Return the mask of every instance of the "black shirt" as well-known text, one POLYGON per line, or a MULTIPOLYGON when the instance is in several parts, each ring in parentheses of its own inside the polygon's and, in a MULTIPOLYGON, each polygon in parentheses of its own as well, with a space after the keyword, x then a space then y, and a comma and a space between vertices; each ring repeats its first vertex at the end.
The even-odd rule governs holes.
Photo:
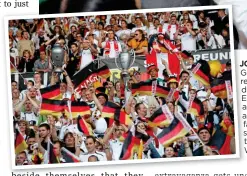
POLYGON ((76 152, 76 151, 75 147, 66 147, 66 146, 64 147, 72 153, 75 154, 76 152))
POLYGON ((69 55, 69 60, 67 65, 66 70, 70 78, 72 77, 77 70, 78 66, 80 62, 81 57, 79 53, 75 54, 71 53, 69 55))
POLYGON ((18 69, 20 72, 24 72, 24 71, 26 67, 26 72, 33 72, 34 64, 34 63, 36 59, 32 58, 34 59, 28 59, 26 62, 26 60, 23 56, 20 60, 18 67, 18 69))

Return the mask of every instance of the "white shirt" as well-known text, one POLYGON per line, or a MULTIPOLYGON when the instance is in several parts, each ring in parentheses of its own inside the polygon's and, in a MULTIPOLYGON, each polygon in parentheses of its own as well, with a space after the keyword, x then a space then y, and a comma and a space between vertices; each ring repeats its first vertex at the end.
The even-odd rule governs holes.
POLYGON ((96 106, 94 101, 88 102, 90 101, 85 102, 90 106, 90 109, 92 112, 96 110, 97 108, 97 106, 96 106))
POLYGON ((123 144, 124 143, 118 140, 120 139, 114 139, 116 140, 111 139, 109 142, 112 153, 112 160, 119 160, 119 158, 121 154, 123 144))
POLYGON ((163 25, 163 29, 166 33, 168 31, 168 27, 169 23, 164 23, 163 25))
MULTIPOLYGON (((209 97, 209 101, 211 106, 213 107, 211 108, 215 108, 216 107, 217 99, 217 98, 212 92, 209 97)), ((207 92, 203 90, 201 90, 197 92, 197 97, 200 101, 204 101, 206 98, 207 92)))
MULTIPOLYGON (((122 52, 121 46, 119 42, 117 41, 116 40, 115 42, 117 42, 118 46, 118 51, 115 50, 114 46, 114 41, 110 41, 109 40, 110 44, 110 47, 109 58, 114 58, 118 57, 119 53, 122 52)), ((102 42, 102 48, 105 48, 106 46, 106 42, 102 42)), ((104 57, 105 55, 105 50, 104 52, 104 57)))
POLYGON ((194 37, 188 32, 186 33, 181 35, 181 46, 183 52, 183 50, 190 51, 195 51, 196 49, 196 37, 194 37))
POLYGON ((217 49, 217 45, 219 49, 224 47, 226 44, 224 38, 220 35, 214 34, 214 38, 212 35, 210 38, 207 44, 210 48, 211 46, 211 49, 217 49), (216 42, 217 40, 217 44, 216 42))
MULTIPOLYGON (((36 33, 34 33, 31 40, 33 41, 35 49, 37 50, 40 49, 40 43, 41 45, 39 35, 36 33)), ((45 33, 44 36, 43 35, 45 41, 48 41, 49 39, 49 38, 45 33)))
POLYGON ((34 112, 29 113, 21 112, 20 114, 20 118, 23 120, 30 122, 31 121, 35 121, 37 126, 38 122, 38 118, 34 113, 34 112))
POLYGON ((93 56, 90 49, 84 49, 86 50, 82 50, 81 53, 81 58, 80 67, 80 71, 82 69, 90 63, 91 63, 92 60, 93 62, 93 56))
POLYGON ((10 51, 10 56, 14 58, 14 63, 13 63, 16 67, 17 62, 16 57, 19 57, 19 54, 17 49, 15 48, 11 48, 10 51))
POLYGON ((97 157, 99 161, 107 161, 106 154, 105 153, 96 151, 96 152, 91 154, 87 153, 81 154, 79 157, 82 162, 88 162, 88 158, 93 155, 97 157))
POLYGON ((70 100, 72 95, 70 91, 67 91, 63 94, 62 99, 69 99, 70 100))

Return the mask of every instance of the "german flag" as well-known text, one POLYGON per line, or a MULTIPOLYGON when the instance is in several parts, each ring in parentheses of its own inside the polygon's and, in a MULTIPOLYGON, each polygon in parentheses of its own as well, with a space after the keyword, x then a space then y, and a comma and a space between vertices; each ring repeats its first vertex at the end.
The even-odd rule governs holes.
POLYGON ((104 66, 98 69, 97 72, 98 76, 104 79, 106 79, 111 76, 111 74, 110 69, 106 66, 108 65, 104 65, 104 66))
POLYGON ((92 62, 90 64, 86 66, 78 72, 71 78, 73 82, 74 86, 75 89, 79 87, 79 89, 82 87, 86 87, 88 84, 88 82, 92 83, 96 81, 97 81, 97 65, 92 62))
POLYGON ((203 84, 203 85, 208 86, 210 85, 210 77, 209 79, 210 73, 210 68, 208 62, 203 60, 200 60, 192 66, 192 72, 195 78, 203 84))
POLYGON ((78 130, 87 136, 90 135, 94 134, 92 133, 92 129, 90 125, 80 116, 78 116, 77 123, 78 121, 77 125, 78 123, 78 130))
POLYGON ((50 140, 49 142, 48 140, 48 145, 47 143, 48 147, 47 146, 48 150, 49 154, 48 152, 49 158, 49 164, 60 163, 60 158, 59 160, 58 156, 56 156, 53 145, 50 140))
POLYGON ((164 127, 165 126, 167 127, 172 121, 174 117, 173 116, 169 110, 167 106, 168 105, 163 105, 163 106, 158 109, 158 110, 154 112, 150 118, 148 120, 148 125, 151 127, 156 127, 160 126, 164 127))
POLYGON ((63 157, 65 161, 65 163, 75 163, 80 162, 80 160, 76 155, 72 153, 68 150, 66 148, 62 147, 61 152, 63 157))
POLYGON ((56 84, 56 85, 45 87, 47 88, 40 89, 41 95, 43 99, 49 99, 58 100, 62 98, 62 96, 60 92, 60 88, 59 84, 56 84))
POLYGON ((117 109, 114 115, 114 120, 120 123, 121 124, 127 125, 128 126, 132 124, 132 119, 131 121, 129 114, 128 116, 123 108, 121 109, 117 109))
POLYGON ((107 118, 113 119, 115 121, 128 126, 131 124, 132 124, 132 120, 131 120, 129 115, 126 114, 125 110, 118 105, 114 103, 110 102, 108 102, 107 105, 104 106, 102 112, 101 116, 107 118))
POLYGON ((221 121, 220 126, 222 127, 221 130, 226 133, 226 134, 230 136, 234 136, 234 126, 229 118, 225 118, 221 121))
POLYGON ((59 116, 64 112, 67 107, 67 101, 59 100, 46 99, 42 99, 41 109, 40 111, 40 115, 50 115, 59 116))
POLYGON ((230 148, 231 136, 228 135, 221 130, 216 130, 212 137, 211 142, 210 141, 209 146, 213 149, 214 149, 218 150, 221 155, 223 155, 232 154, 230 148))
POLYGON ((15 136, 16 134, 15 141, 15 153, 17 154, 27 149, 28 147, 28 146, 22 135, 20 133, 18 129, 16 129, 16 133, 15 136))
POLYGON ((140 145, 138 149, 138 159, 142 159, 142 155, 144 147, 143 142, 141 139, 140 144, 140 145))
POLYGON ((11 73, 18 71, 18 70, 15 69, 14 65, 15 61, 13 60, 15 60, 13 56, 12 58, 10 55, 10 65, 11 73))
POLYGON ((103 108, 101 116, 103 117, 114 118, 114 113, 115 115, 116 111, 121 109, 122 108, 118 105, 112 102, 108 102, 103 108))
POLYGON ((181 53, 181 55, 182 59, 187 60, 191 57, 193 57, 192 54, 185 50, 184 49, 181 53))
POLYGON ((43 154, 40 152, 37 153, 39 154, 34 155, 33 154, 31 159, 34 164, 41 164, 43 162, 44 158, 43 154))
POLYGON ((227 98, 227 92, 226 87, 225 80, 217 78, 216 78, 212 80, 211 85, 211 92, 216 96, 223 99, 227 98))
POLYGON ((176 118, 174 118, 174 119, 170 125, 168 127, 164 128, 163 129, 161 133, 157 136, 160 143, 165 147, 169 146, 170 145, 177 140, 185 136, 189 131, 184 125, 181 121, 176 118))
POLYGON ((138 155, 138 149, 140 145, 140 139, 136 138, 138 137, 133 136, 131 132, 129 132, 127 137, 124 142, 120 156, 119 160, 130 160, 134 159, 134 154, 137 153, 138 155))
POLYGON ((77 118, 78 116, 82 116, 86 115, 91 114, 90 108, 87 103, 82 101, 83 102, 77 101, 72 101, 69 108, 69 106, 66 107, 65 113, 68 117, 77 118))
POLYGON ((191 104, 191 107, 189 107, 188 113, 190 113, 194 115, 195 116, 200 116, 204 115, 204 110, 202 102, 197 98, 194 98, 194 99, 191 104))
MULTIPOLYGON (((132 90, 132 94, 133 96, 137 95, 141 95, 141 96, 143 95, 152 96, 154 89, 153 91, 152 82, 154 81, 149 81, 147 82, 142 82, 134 84, 132 84, 131 89, 132 90)), ((171 88, 164 87, 157 84, 155 89, 155 94, 156 96, 166 98, 168 96, 170 89, 171 88)))

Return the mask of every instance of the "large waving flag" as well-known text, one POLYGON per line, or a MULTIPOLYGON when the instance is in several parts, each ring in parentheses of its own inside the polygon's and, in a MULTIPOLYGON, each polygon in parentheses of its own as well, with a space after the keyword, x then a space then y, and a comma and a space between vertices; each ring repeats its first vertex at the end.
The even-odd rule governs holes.
POLYGON ((138 149, 140 145, 141 141, 142 140, 138 138, 134 136, 133 136, 132 132, 129 132, 127 137, 124 142, 120 156, 119 160, 130 160, 134 159, 134 155, 135 153, 138 154, 138 149))
POLYGON ((190 97, 189 102, 188 113, 190 113, 194 115, 195 116, 200 116, 204 115, 204 110, 202 102, 197 98, 195 97, 190 97))
POLYGON ((48 115, 61 116, 61 114, 65 112, 65 110, 67 107, 67 101, 59 100, 46 99, 42 99, 42 102, 40 111, 40 115, 48 115))
POLYGON ((113 117, 117 109, 121 109, 121 107, 115 103, 111 102, 107 102, 107 103, 103 108, 101 116, 104 117, 109 117, 107 118, 113 117))
POLYGON ((83 116, 86 115, 91 114, 90 108, 86 102, 80 101, 82 102, 78 101, 72 101, 70 102, 69 100, 68 104, 67 109, 66 107, 65 113, 67 117, 76 118, 79 116, 83 116))
POLYGON ((212 137, 212 138, 209 145, 210 145, 210 147, 215 149, 218 150, 221 155, 233 154, 231 152, 230 146, 231 140, 231 136, 228 135, 221 130, 216 130, 212 137))
POLYGON ((80 116, 78 116, 77 122, 78 126, 78 130, 87 136, 89 135, 93 135, 93 133, 91 125, 90 125, 80 116))
POLYGON ((45 88, 40 89, 40 92, 43 99, 49 99, 58 100, 62 99, 62 94, 60 93, 60 89, 59 84, 55 84, 57 85, 49 86, 45 88))
POLYGON ((158 39, 160 38, 156 35, 152 35, 149 41, 149 47, 150 57, 148 57, 153 59, 151 60, 156 60, 156 65, 158 66, 159 70, 159 77, 160 77, 164 76, 162 74, 163 69, 165 68, 162 63, 162 60, 166 60, 168 64, 169 69, 173 75, 174 74, 179 75, 180 73, 180 62, 178 58, 178 50, 176 46, 169 40, 165 39, 168 38, 164 35, 163 39, 158 39))
POLYGON ((111 76, 111 74, 110 70, 107 65, 102 66, 101 68, 97 69, 97 73, 99 77, 106 79, 111 76))
POLYGON ((97 81, 98 81, 98 76, 99 76, 106 79, 107 78, 110 76, 110 72, 109 68, 105 65, 104 65, 99 68, 98 67, 94 62, 92 62, 86 66, 78 72, 71 78, 73 82, 75 91, 78 92, 80 92, 81 88, 86 88, 91 84, 97 81))
POLYGON ((226 134, 230 136, 234 136, 234 126, 230 119, 229 118, 225 118, 221 121, 220 126, 222 127, 221 130, 226 133, 226 134))
POLYGON ((173 121, 174 117, 167 106, 168 105, 164 105, 161 107, 152 114, 152 115, 148 120, 148 125, 151 127, 155 127, 162 126, 162 127, 166 126, 166 127, 173 121))
POLYGON ((15 134, 16 135, 15 140, 15 153, 17 154, 27 149, 28 147, 28 146, 25 140, 24 139, 24 138, 21 134, 17 128, 15 134))
POLYGON ((216 78, 212 80, 211 83, 211 92, 215 94, 214 95, 218 97, 223 99, 227 98, 227 89, 226 84, 224 79, 216 78))
POLYGON ((194 75, 195 79, 196 79, 202 83, 203 85, 208 86, 210 85, 210 68, 208 62, 204 60, 199 60, 199 61, 195 63, 192 67, 192 74, 194 75))
POLYGON ((108 102, 103 108, 101 116, 104 117, 112 119, 115 121, 128 126, 131 124, 132 124, 132 120, 131 120, 129 115, 127 114, 123 108, 116 104, 111 102, 108 102))
POLYGON ((182 121, 184 119, 179 119, 176 117, 168 127, 164 128, 163 129, 161 133, 159 133, 157 137, 160 143, 165 147, 169 146, 170 145, 177 140, 183 137, 190 131, 191 127, 182 121))
POLYGON ((166 98, 168 95, 170 91, 170 88, 161 86, 157 84, 154 85, 155 80, 152 81, 142 82, 134 84, 132 84, 131 88, 133 97, 134 96, 137 95, 143 96, 142 95, 150 96, 157 95, 155 96, 166 98))
POLYGON ((61 153, 63 157, 63 158, 65 161, 65 163, 75 163, 80 162, 79 156, 78 158, 75 154, 74 154, 70 152, 70 151, 63 147, 60 149, 62 150, 61 153))

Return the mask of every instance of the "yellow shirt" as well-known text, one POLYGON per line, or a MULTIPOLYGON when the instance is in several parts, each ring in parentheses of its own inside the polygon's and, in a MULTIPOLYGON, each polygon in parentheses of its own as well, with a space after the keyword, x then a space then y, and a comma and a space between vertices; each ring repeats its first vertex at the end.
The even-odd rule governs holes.
POLYGON ((148 41, 146 39, 141 41, 141 42, 135 40, 137 39, 132 38, 134 39, 132 39, 128 42, 128 46, 129 46, 133 49, 138 50, 143 48, 144 47, 148 47, 148 41))

